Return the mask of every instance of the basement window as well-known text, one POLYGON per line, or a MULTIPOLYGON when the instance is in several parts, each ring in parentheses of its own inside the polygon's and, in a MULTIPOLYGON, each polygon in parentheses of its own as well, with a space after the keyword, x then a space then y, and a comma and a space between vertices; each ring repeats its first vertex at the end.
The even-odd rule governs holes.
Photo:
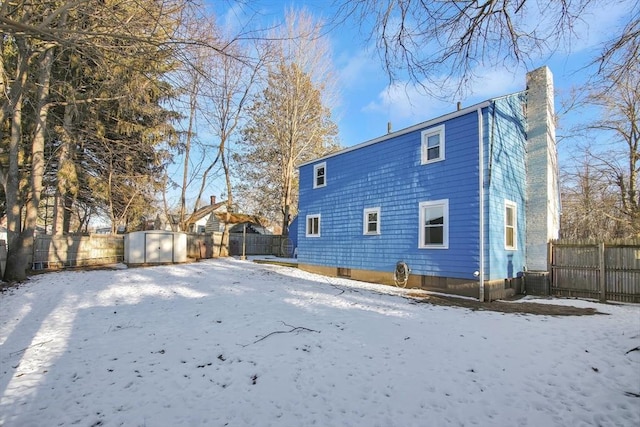
POLYGON ((351 270, 350 268, 346 268, 338 267, 337 270, 337 276, 340 277, 350 278, 351 276, 351 270))

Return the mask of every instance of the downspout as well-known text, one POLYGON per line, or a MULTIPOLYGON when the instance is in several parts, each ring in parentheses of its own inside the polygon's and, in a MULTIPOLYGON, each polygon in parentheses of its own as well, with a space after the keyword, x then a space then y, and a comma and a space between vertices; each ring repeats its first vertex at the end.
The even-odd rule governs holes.
POLYGON ((484 267, 484 242, 485 238, 484 225, 485 220, 484 217, 484 165, 483 158, 484 154, 483 145, 483 140, 482 107, 477 108, 478 120, 479 146, 479 228, 479 244, 480 248, 479 259, 479 301, 483 302, 485 298, 484 267))

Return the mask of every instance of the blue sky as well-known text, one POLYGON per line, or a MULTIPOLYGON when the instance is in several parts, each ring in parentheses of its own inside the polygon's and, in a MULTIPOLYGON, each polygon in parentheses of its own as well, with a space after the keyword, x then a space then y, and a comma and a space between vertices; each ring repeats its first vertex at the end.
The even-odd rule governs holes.
MULTIPOLYGON (((339 100, 333 111, 333 119, 338 125, 341 146, 348 147, 381 136, 387 132, 387 123, 391 122, 393 131, 454 111, 458 101, 466 107, 490 98, 523 90, 525 86, 526 67, 512 68, 488 68, 475 70, 480 77, 472 87, 472 93, 465 98, 442 101, 423 95, 415 85, 406 85, 403 79, 391 85, 382 67, 372 42, 366 42, 367 34, 351 21, 328 28, 326 34, 333 52, 333 64, 338 80, 339 100)), ((595 7, 586 11, 574 29, 575 35, 567 45, 557 49, 545 57, 533 58, 526 66, 530 70, 546 64, 554 75, 556 94, 556 111, 561 110, 561 103, 573 88, 585 82, 592 69, 586 68, 599 51, 603 43, 614 34, 611 28, 617 28, 621 20, 635 4, 635 0, 607 1, 606 14, 602 8, 595 7)), ((236 1, 232 0, 208 0, 209 5, 216 15, 218 24, 228 28, 256 28, 273 26, 283 22, 286 8, 303 9, 326 22, 331 18, 334 11, 331 0, 304 0, 300 1, 266 0, 236 1)), ((571 149, 574 142, 561 141, 558 146, 561 166, 569 161, 571 149)), ((579 117, 584 117, 584 113, 560 116, 558 133, 569 127, 579 117)), ((208 189, 210 193, 219 195, 224 192, 223 182, 212 182, 208 189)))
MULTIPOLYGON (((326 32, 334 52, 333 63, 339 77, 340 101, 334 111, 334 119, 339 127, 342 146, 350 146, 379 136, 387 132, 387 122, 391 122, 395 131, 455 110, 458 101, 467 106, 490 98, 522 90, 525 84, 525 69, 492 68, 477 71, 482 76, 473 87, 473 94, 463 99, 452 99, 446 103, 420 94, 417 88, 405 85, 403 80, 391 86, 371 43, 367 44, 366 37, 353 23, 347 22, 326 32)), ((632 7, 635 1, 609 1, 605 13, 600 7, 585 11, 575 28, 576 36, 570 44, 545 57, 534 58, 528 66, 533 69, 543 65, 549 66, 554 75, 557 94, 556 105, 559 110, 560 97, 567 96, 572 87, 584 82, 587 75, 585 68, 598 51, 600 47, 612 34, 611 30, 632 7)), ((319 19, 328 20, 333 12, 331 0, 284 1, 280 0, 254 0, 246 4, 225 0, 209 0, 218 15, 219 22, 238 26, 238 22, 267 25, 282 22, 285 9, 291 6, 295 9, 304 8, 319 19)))

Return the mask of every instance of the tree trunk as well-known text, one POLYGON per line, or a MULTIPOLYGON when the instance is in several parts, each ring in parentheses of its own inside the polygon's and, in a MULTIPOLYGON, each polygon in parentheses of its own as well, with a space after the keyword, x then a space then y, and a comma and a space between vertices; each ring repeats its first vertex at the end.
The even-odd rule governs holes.
POLYGON ((284 236, 288 236, 289 234, 288 226, 289 226, 290 204, 286 204, 284 210, 283 214, 282 233, 280 233, 284 236))
POLYGON ((72 208, 74 204, 75 200, 74 196, 67 193, 64 198, 63 203, 63 217, 62 228, 63 234, 68 234, 71 228, 72 208))
POLYGON ((29 60, 25 41, 17 38, 16 43, 18 47, 17 57, 16 76, 10 95, 10 105, 11 123, 9 141, 8 166, 7 181, 5 189, 6 201, 7 230, 8 238, 7 262, 4 277, 5 282, 26 280, 27 261, 23 253, 23 241, 21 237, 22 225, 22 198, 20 194, 20 179, 19 156, 22 139, 22 122, 23 90, 27 81, 29 60))
POLYGON ((283 202, 282 211, 283 215, 282 224, 282 228, 281 235, 288 235, 288 231, 289 219, 291 207, 291 178, 288 174, 285 178, 283 193, 283 202))
POLYGON ((291 138, 290 142, 288 155, 285 161, 284 175, 283 202, 282 213, 283 211, 282 230, 281 234, 288 237, 288 228, 290 219, 291 203, 291 196, 293 181, 294 150, 295 144, 291 138))
POLYGON ((190 95, 190 108, 189 121, 186 139, 185 148, 183 170, 183 177, 180 200, 179 217, 179 223, 182 231, 187 231, 186 216, 186 194, 188 182, 188 167, 191 160, 190 155, 191 145, 193 133, 194 121, 197 109, 197 91, 199 83, 197 76, 194 76, 190 95))
POLYGON ((74 147, 71 127, 74 116, 75 106, 70 104, 65 107, 62 130, 61 147, 60 145, 59 153, 56 195, 54 199, 55 204, 54 209, 53 235, 61 235, 69 232, 69 216, 65 214, 67 208, 70 208, 69 203, 69 170, 68 166, 72 160, 74 147))
POLYGON ((51 45, 41 54, 42 58, 39 64, 39 69, 37 98, 37 111, 34 136, 32 140, 31 161, 31 172, 28 201, 26 205, 26 211, 24 229, 21 235, 23 240, 22 245, 27 267, 33 262, 33 248, 39 208, 43 186, 43 179, 45 167, 45 160, 44 151, 46 136, 46 127, 49 108, 48 100, 50 88, 50 80, 54 49, 51 45))
POLYGON ((229 166, 226 161, 226 157, 224 151, 224 144, 225 146, 224 139, 221 143, 221 159, 225 177, 227 193, 227 202, 228 210, 233 210, 233 204, 232 185, 229 166))

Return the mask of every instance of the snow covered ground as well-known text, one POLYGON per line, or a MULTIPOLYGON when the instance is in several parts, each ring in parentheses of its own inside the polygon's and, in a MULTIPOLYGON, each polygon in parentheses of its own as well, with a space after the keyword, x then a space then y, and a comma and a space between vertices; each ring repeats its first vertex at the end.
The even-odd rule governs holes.
POLYGON ((640 318, 640 305, 609 305, 573 300, 558 300, 553 303, 595 308, 606 315, 567 317, 496 313, 420 303, 406 297, 406 290, 314 275, 290 268, 229 259, 181 265, 130 269, 62 272, 34 276, 28 283, 0 295, 0 425, 7 426, 523 426, 640 426, 640 348, 640 318))

